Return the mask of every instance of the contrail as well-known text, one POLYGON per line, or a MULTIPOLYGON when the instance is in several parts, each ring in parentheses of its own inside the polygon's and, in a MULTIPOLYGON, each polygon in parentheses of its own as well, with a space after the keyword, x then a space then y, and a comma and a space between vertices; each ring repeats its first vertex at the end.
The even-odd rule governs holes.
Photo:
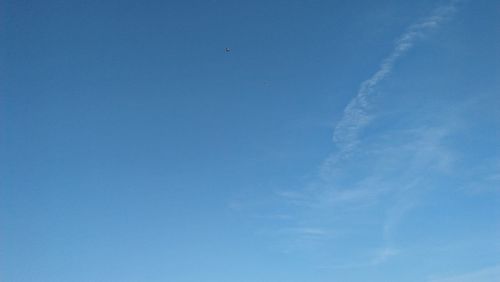
POLYGON ((439 26, 443 21, 447 19, 455 12, 458 1, 451 1, 448 5, 436 8, 429 16, 408 27, 406 31, 399 37, 391 54, 382 61, 378 70, 368 79, 361 83, 360 87, 356 95, 349 103, 344 110, 343 116, 336 126, 333 135, 333 140, 340 150, 340 155, 345 155, 352 151, 359 142, 358 136, 361 130, 369 124, 373 117, 368 112, 370 105, 368 98, 372 93, 377 85, 389 75, 398 59, 410 50, 414 45, 417 40, 423 37, 429 32, 439 26))

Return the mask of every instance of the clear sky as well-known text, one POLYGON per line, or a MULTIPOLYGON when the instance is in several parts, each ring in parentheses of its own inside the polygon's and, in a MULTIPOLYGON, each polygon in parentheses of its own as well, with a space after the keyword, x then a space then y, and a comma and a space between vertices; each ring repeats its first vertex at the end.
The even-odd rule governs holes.
POLYGON ((245 1, 208 0, 82 1, 58 1, 2 0, 0 6, 0 280, 7 282, 362 282, 500 282, 500 2, 495 0, 447 1, 358 0, 346 1, 301 0, 245 1))

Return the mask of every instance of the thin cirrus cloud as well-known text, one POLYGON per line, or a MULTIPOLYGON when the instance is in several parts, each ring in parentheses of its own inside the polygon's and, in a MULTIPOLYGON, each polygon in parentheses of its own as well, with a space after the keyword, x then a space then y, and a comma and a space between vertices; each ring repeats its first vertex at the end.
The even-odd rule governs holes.
POLYGON ((388 133, 380 138, 372 139, 373 145, 364 146, 362 155, 355 149, 361 144, 360 133, 364 128, 368 126, 376 115, 370 111, 371 105, 369 99, 379 83, 385 79, 392 71, 398 59, 410 50, 418 40, 424 37, 431 31, 437 28, 455 13, 459 1, 451 1, 446 5, 436 8, 431 14, 407 28, 405 33, 399 37, 391 54, 383 60, 378 70, 368 79, 362 83, 356 95, 344 109, 344 113, 334 130, 333 139, 338 148, 338 152, 328 157, 320 167, 320 172, 323 189, 319 196, 319 202, 339 206, 344 204, 363 207, 372 203, 376 203, 379 198, 389 193, 395 194, 395 204, 389 210, 384 226, 385 238, 389 237, 389 233, 408 210, 412 209, 415 204, 411 190, 422 185, 421 175, 425 175, 429 170, 440 171, 447 171, 453 162, 454 157, 451 151, 442 145, 444 139, 448 137, 453 130, 453 126, 448 122, 441 121, 439 125, 432 125, 420 122, 417 127, 388 133), (356 174, 356 181, 338 181, 346 175, 356 174), (371 168, 366 171, 358 172, 359 163, 371 168), (356 163, 352 169, 348 163, 356 163), (400 169, 404 163, 404 170, 400 169))
POLYGON ((406 31, 396 42, 396 44, 391 54, 383 60, 378 70, 368 79, 361 84, 356 96, 352 99, 344 110, 344 113, 341 119, 337 124, 334 131, 333 138, 334 143, 338 146, 342 154, 347 154, 354 149, 359 142, 358 137, 360 131, 368 125, 373 118, 369 113, 370 106, 369 97, 374 91, 377 85, 389 75, 398 59, 410 50, 418 39, 424 37, 427 33, 436 28, 444 21, 452 16, 456 9, 456 5, 458 1, 453 1, 449 4, 438 8, 433 11, 431 15, 416 23, 410 26, 406 31))
MULTIPOLYGON (((333 140, 339 150, 330 156, 320 165, 319 177, 310 182, 303 191, 281 191, 278 195, 286 200, 289 204, 305 211, 297 220, 297 224, 303 226, 314 226, 320 230, 326 229, 340 231, 330 243, 343 245, 342 240, 353 241, 348 238, 342 238, 343 234, 353 234, 349 227, 353 217, 356 221, 377 222, 370 231, 380 235, 381 241, 367 248, 365 253, 344 261, 349 267, 372 266, 384 263, 404 250, 396 249, 392 241, 394 231, 408 212, 418 206, 419 195, 426 190, 420 188, 433 189, 433 183, 428 180, 439 173, 447 173, 454 162, 454 153, 443 144, 445 139, 454 131, 454 113, 447 113, 430 123, 425 120, 417 119, 412 127, 382 132, 370 137, 370 143, 362 142, 360 135, 361 131, 368 126, 376 115, 371 108, 370 97, 376 89, 377 85, 391 73, 397 61, 411 49, 417 41, 438 27, 455 13, 458 1, 453 1, 432 11, 430 15, 407 28, 396 42, 394 49, 370 78, 362 82, 357 93, 347 106, 333 133, 333 140)), ((322 232, 314 232, 314 236, 307 236, 311 240, 317 240, 328 235, 322 232)), ((295 234, 305 235, 292 228, 295 234)))

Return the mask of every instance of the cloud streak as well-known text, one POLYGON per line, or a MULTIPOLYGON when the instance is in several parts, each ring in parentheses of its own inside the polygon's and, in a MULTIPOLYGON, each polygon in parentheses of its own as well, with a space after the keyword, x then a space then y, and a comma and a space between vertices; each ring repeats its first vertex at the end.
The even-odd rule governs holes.
POLYGON ((457 1, 451 1, 448 5, 437 8, 429 16, 410 26, 401 37, 397 40, 394 48, 390 55, 383 60, 378 69, 370 78, 361 83, 360 87, 356 95, 349 103, 344 110, 343 116, 335 128, 333 136, 333 140, 340 150, 342 156, 348 154, 357 146, 360 132, 370 123, 373 117, 369 112, 370 106, 369 98, 374 91, 377 85, 387 77, 392 71, 398 59, 406 53, 413 47, 417 40, 423 37, 431 31, 438 27, 441 23, 452 16, 456 9, 457 1))
MULTIPOLYGON (((394 48, 370 77, 361 83, 357 93, 347 106, 333 133, 333 139, 338 148, 318 166, 319 171, 297 189, 292 188, 281 189, 275 193, 281 204, 286 203, 281 209, 293 214, 293 218, 279 226, 281 238, 290 251, 314 249, 316 253, 321 251, 318 245, 326 246, 322 255, 328 259, 321 262, 321 268, 332 269, 369 268, 394 262, 396 257, 403 260, 415 255, 410 245, 426 244, 425 239, 413 238, 416 224, 427 225, 419 221, 430 198, 444 196, 445 190, 454 183, 448 176, 456 174, 462 154, 456 152, 453 141, 462 128, 461 117, 466 105, 448 103, 437 112, 434 105, 423 105, 416 110, 411 103, 400 105, 396 111, 383 112, 384 109, 373 110, 371 98, 382 81, 388 78, 399 59, 415 46, 418 41, 427 36, 452 16, 458 8, 459 1, 452 1, 434 10, 428 16, 408 27, 396 41, 394 48), (396 118, 400 121, 379 128, 363 140, 361 133, 378 114, 390 122, 396 118)), ((395 93, 386 93, 383 98, 394 98, 395 93)), ((495 182, 498 174, 487 174, 495 182)), ((408 95, 407 99, 415 99, 415 95, 408 95)), ((408 93, 415 93, 411 88, 408 93)))
MULTIPOLYGON (((394 49, 382 62, 373 75, 362 83, 356 95, 347 106, 333 133, 333 139, 339 150, 327 158, 320 166, 319 178, 313 180, 304 191, 282 191, 276 194, 283 198, 296 209, 302 209, 304 213, 298 213, 297 226, 314 226, 340 231, 340 235, 332 239, 337 243, 357 240, 355 228, 380 228, 382 242, 370 245, 366 245, 365 249, 374 248, 379 250, 375 256, 368 254, 361 248, 353 260, 366 260, 365 266, 381 264, 398 255, 398 250, 393 247, 392 237, 395 229, 405 215, 418 204, 418 196, 424 186, 433 186, 420 178, 425 175, 428 179, 442 171, 446 171, 453 159, 452 155, 441 143, 449 134, 451 129, 448 123, 438 121, 438 125, 432 125, 418 118, 411 127, 380 132, 375 136, 371 136, 371 142, 366 144, 359 138, 360 132, 369 125, 374 116, 370 111, 371 106, 370 99, 376 88, 392 71, 397 61, 411 49, 418 40, 426 36, 454 14, 458 1, 453 1, 432 11, 430 15, 410 26, 406 30, 396 41, 394 49), (342 237, 344 233, 350 233, 352 237, 342 237)), ((303 237, 307 232, 298 232, 306 229, 293 229, 303 237)), ((312 231, 317 236, 309 236, 314 240, 322 236, 312 231)), ((360 266, 360 263, 348 264, 360 266)))

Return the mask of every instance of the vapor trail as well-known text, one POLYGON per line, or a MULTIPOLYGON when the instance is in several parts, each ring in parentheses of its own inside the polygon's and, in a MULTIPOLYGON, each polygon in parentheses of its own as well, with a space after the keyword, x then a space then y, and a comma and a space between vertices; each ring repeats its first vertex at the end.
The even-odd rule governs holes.
POLYGON ((398 59, 409 51, 414 45, 417 40, 423 37, 432 30, 436 28, 445 20, 452 16, 456 8, 458 1, 451 1, 448 5, 442 6, 437 8, 427 17, 410 26, 398 39, 393 50, 388 57, 383 60, 378 69, 370 78, 361 83, 360 87, 356 95, 349 103, 344 110, 344 113, 341 119, 337 124, 334 131, 333 138, 334 143, 338 146, 341 155, 345 155, 352 151, 359 142, 359 133, 370 123, 373 118, 368 112, 370 105, 368 98, 373 92, 377 85, 389 75, 398 59))

